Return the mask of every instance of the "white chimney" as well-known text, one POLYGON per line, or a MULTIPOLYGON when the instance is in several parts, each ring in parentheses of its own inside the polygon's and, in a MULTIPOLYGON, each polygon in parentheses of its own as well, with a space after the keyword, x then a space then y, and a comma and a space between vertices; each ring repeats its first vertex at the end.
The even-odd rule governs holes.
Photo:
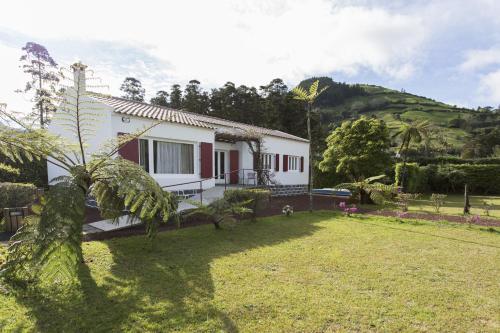
POLYGON ((85 73, 87 66, 83 64, 80 62, 76 63, 70 66, 73 70, 74 80, 74 85, 75 89, 80 91, 80 93, 81 93, 85 92, 86 88, 86 80, 85 73))

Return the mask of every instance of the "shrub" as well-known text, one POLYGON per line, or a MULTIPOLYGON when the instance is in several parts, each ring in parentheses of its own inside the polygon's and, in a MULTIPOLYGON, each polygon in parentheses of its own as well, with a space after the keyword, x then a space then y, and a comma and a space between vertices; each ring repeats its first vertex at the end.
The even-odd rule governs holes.
POLYGON ((18 171, 18 172, 11 173, 5 172, 0 168, 0 182, 23 183, 30 183, 34 184, 38 187, 48 187, 47 164, 46 160, 42 160, 38 161, 35 160, 31 161, 26 161, 23 163, 11 163, 9 159, 2 155, 0 155, 0 165, 3 163, 7 163, 11 165, 11 169, 12 168, 18 171))
POLYGON ((270 191, 263 189, 233 189, 225 191, 224 195, 224 199, 233 204, 235 203, 248 202, 246 207, 252 210, 252 219, 255 219, 258 213, 267 207, 270 197, 270 191))
POLYGON ((448 196, 444 194, 437 194, 433 193, 430 198, 433 204, 434 208, 437 213, 439 213, 440 209, 444 204, 444 199, 448 196))
POLYGON ((406 193, 400 192, 402 193, 398 193, 396 198, 398 207, 400 208, 402 212, 406 212, 408 211, 408 207, 410 200, 414 200, 418 198, 420 195, 419 193, 415 194, 410 193, 406 193))
POLYGON ((33 202, 35 194, 36 187, 32 184, 14 183, 0 183, 0 209, 6 208, 17 207, 22 207, 27 205, 33 202))
MULTIPOLYGON (((414 193, 425 192, 428 188, 428 179, 426 170, 422 168, 416 163, 406 163, 406 175, 404 183, 404 187, 406 192, 410 193, 414 193)), ((404 169, 405 167, 403 163, 397 163, 395 170, 395 179, 396 185, 400 186, 401 185, 404 169)))
MULTIPOLYGON (((468 184, 470 191, 479 194, 496 194, 500 193, 500 164, 452 164, 419 166, 415 163, 407 163, 407 171, 405 183, 405 188, 407 192, 417 192, 438 191, 447 193, 452 192, 459 193, 463 191, 465 184, 468 184)), ((402 170, 402 163, 397 163, 395 173, 395 180, 397 184, 401 184, 402 170)))

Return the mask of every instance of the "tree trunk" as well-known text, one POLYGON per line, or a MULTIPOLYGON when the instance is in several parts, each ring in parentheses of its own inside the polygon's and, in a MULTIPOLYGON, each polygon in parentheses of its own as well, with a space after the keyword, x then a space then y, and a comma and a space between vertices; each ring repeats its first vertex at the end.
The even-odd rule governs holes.
POLYGON ((469 214, 470 214, 470 205, 468 192, 468 188, 467 184, 465 184, 464 197, 464 208, 463 213, 464 215, 469 214))
POLYGON ((39 78, 39 94, 38 92, 39 98, 39 106, 40 128, 43 128, 44 126, 43 104, 42 95, 42 77, 41 68, 40 59, 38 56, 39 78))
POLYGON ((312 214, 313 208, 313 201, 312 190, 314 177, 313 172, 313 165, 312 160, 313 162, 311 135, 312 137, 311 130, 311 110, 312 106, 311 103, 308 103, 307 110, 307 126, 309 145, 309 167, 308 182, 309 204, 309 212, 311 212, 312 214))

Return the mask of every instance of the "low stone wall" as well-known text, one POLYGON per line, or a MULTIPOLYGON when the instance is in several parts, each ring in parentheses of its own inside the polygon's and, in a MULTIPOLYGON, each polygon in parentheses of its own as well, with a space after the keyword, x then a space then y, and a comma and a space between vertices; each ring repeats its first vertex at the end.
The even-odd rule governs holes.
POLYGON ((274 185, 267 187, 271 192, 271 196, 276 197, 294 196, 307 194, 308 192, 308 186, 306 185, 274 185))

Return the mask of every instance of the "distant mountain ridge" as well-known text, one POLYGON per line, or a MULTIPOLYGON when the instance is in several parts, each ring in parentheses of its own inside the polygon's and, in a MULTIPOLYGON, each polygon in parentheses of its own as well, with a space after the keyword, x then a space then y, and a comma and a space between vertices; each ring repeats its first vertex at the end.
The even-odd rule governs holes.
POLYGON ((372 116, 385 120, 392 132, 398 129, 403 123, 418 120, 427 120, 438 129, 444 142, 452 148, 457 153, 470 138, 479 131, 488 131, 500 126, 500 112, 481 111, 454 106, 425 97, 416 95, 402 91, 398 91, 374 85, 362 84, 356 84, 352 85, 336 82, 326 76, 304 80, 299 84, 307 89, 314 80, 320 80, 320 87, 327 85, 330 87, 322 96, 318 97, 316 105, 320 110, 322 126, 335 127, 344 120, 357 118, 363 115, 372 116))

